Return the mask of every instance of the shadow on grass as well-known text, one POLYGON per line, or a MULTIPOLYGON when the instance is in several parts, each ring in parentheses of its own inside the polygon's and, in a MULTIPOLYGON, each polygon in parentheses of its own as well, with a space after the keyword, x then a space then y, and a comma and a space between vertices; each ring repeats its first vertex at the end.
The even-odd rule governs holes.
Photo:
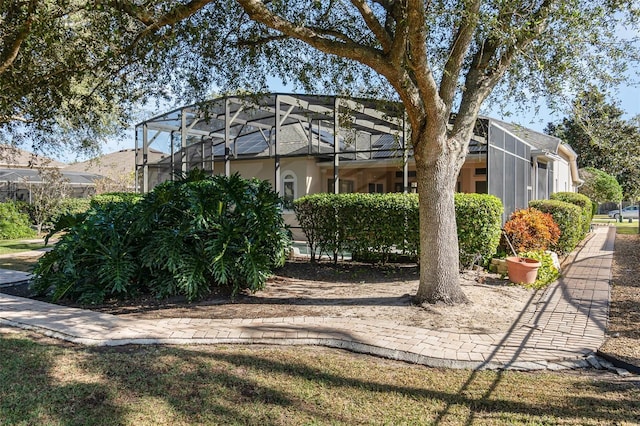
POLYGON ((497 421, 503 424, 540 421, 583 424, 585 419, 595 423, 608 424, 640 421, 639 389, 630 384, 610 385, 595 381, 557 375, 507 372, 474 372, 424 368, 312 348, 212 347, 198 348, 139 346, 83 349, 69 345, 35 341, 21 333, 18 338, 4 335, 0 340, 0 417, 8 424, 185 424, 373 424, 472 424, 485 421, 497 421))

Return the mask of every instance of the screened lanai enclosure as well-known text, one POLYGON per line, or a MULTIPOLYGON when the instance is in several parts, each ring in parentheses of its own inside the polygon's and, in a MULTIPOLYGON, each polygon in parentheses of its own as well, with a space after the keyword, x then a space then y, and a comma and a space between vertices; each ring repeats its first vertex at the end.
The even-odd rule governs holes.
MULTIPOLYGON (((409 131, 401 103, 343 97, 290 94, 269 94, 245 96, 226 96, 206 102, 182 107, 140 123, 136 127, 136 181, 138 191, 147 192, 160 182, 177 178, 195 167, 213 174, 231 174, 237 172, 243 176, 269 180, 275 189, 288 201, 309 194, 323 192, 364 192, 375 193, 398 192, 416 192, 415 168, 411 148, 407 142, 409 131), (150 162, 150 149, 161 150, 169 155, 159 161, 150 162)), ((477 123, 466 161, 459 176, 457 189, 461 192, 491 193, 502 199, 507 214, 517 208, 526 207, 531 198, 547 198, 550 193, 559 190, 570 190, 577 176, 575 153, 564 156, 558 139, 489 118, 480 118, 477 123)))
MULTIPOLYGON (((29 168, 2 168, 0 171, 0 202, 11 200, 18 201, 32 202, 32 192, 38 187, 46 184, 37 170, 29 168)), ((83 198, 91 196, 95 194, 96 181, 105 178, 102 176, 90 173, 68 172, 61 170, 62 178, 67 189, 67 196, 73 198, 83 198)))

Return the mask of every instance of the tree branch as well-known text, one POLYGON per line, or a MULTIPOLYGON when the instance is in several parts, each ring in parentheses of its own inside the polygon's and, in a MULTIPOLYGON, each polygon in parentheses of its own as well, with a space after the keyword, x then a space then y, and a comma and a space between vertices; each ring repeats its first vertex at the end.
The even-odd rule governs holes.
POLYGON ((392 45, 392 40, 388 33, 378 20, 369 6, 362 0, 351 0, 351 3, 357 8, 364 20, 368 28, 372 31, 376 38, 380 43, 385 53, 388 53, 392 45))
POLYGON ((438 93, 437 85, 428 62, 426 46, 426 19, 424 6, 424 0, 408 0, 406 5, 407 25, 409 30, 408 39, 408 64, 413 74, 413 78, 417 86, 423 101, 428 120, 437 120, 439 116, 446 112, 445 107, 438 93))
POLYGON ((461 70, 477 27, 481 0, 473 0, 473 3, 469 6, 461 20, 460 25, 453 39, 448 58, 444 68, 439 94, 447 108, 450 112, 455 95, 461 70))
POLYGON ((22 44, 30 33, 33 21, 33 14, 35 11, 37 0, 30 0, 28 10, 28 15, 24 23, 22 24, 13 41, 3 53, 0 64, 0 75, 7 71, 11 67, 18 55, 22 44))
POLYGON ((211 0, 192 0, 185 4, 179 4, 169 11, 159 17, 155 17, 144 8, 137 5, 128 0, 107 0, 106 4, 115 9, 123 12, 144 24, 147 27, 142 31, 141 35, 154 31, 164 26, 170 26, 194 14, 205 6, 211 2, 211 0))
MULTIPOLYGON (((457 115, 450 136, 455 137, 462 133, 462 138, 466 137, 465 132, 469 132, 469 124, 464 117, 476 117, 482 103, 506 72, 516 55, 525 48, 542 33, 547 26, 553 2, 552 0, 544 0, 538 9, 529 14, 529 23, 517 31, 514 41, 509 45, 506 40, 494 38, 486 40, 480 45, 474 57, 465 82, 465 88, 459 111, 457 115), (503 49, 498 48, 501 42, 503 49)), ((509 26, 508 17, 502 19, 502 25, 509 26)), ((513 13, 526 14, 527 10, 518 10, 513 13)))
MULTIPOLYGON (((261 0, 235 0, 244 9, 251 19, 290 37, 298 39, 323 52, 354 60, 364 64, 384 75, 391 75, 392 71, 381 51, 371 47, 361 45, 349 40, 347 36, 343 36, 340 41, 328 38, 308 27, 297 25, 271 12, 261 0)), ((336 34, 332 32, 332 37, 337 39, 336 34)))

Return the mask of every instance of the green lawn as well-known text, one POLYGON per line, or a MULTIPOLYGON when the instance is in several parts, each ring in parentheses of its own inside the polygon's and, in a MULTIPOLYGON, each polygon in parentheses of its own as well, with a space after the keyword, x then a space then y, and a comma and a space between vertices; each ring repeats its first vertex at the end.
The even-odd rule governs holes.
POLYGON ((632 381, 619 381, 615 378, 572 373, 477 372, 429 368, 315 347, 199 346, 192 347, 132 346, 113 348, 86 348, 60 343, 25 332, 0 329, 0 424, 42 425, 319 425, 387 424, 392 425, 498 425, 509 424, 630 425, 640 423, 640 388, 632 381))
POLYGON ((35 250, 44 247, 44 242, 27 242, 23 240, 0 240, 0 255, 7 254, 17 253, 26 251, 35 250))
POLYGON ((596 215, 593 219, 593 223, 600 224, 607 224, 616 226, 618 234, 638 234, 638 220, 634 219, 630 224, 627 219, 622 222, 618 222, 611 218, 606 215, 596 215))

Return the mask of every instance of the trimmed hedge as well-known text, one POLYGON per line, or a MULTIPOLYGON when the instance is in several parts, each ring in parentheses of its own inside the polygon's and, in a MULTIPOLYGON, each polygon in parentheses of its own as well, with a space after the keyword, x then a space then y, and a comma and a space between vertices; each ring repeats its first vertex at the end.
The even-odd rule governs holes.
MULTIPOLYGON (((294 201, 294 208, 297 218, 310 246, 312 254, 312 261, 315 261, 315 251, 329 255, 336 261, 339 253, 343 251, 350 251, 356 259, 375 261, 379 260, 386 261, 398 254, 416 259, 419 248, 419 229, 418 198, 416 194, 373 194, 355 193, 353 194, 316 194, 303 197, 294 201)), ((484 194, 456 194, 455 199, 461 265, 468 266, 479 261, 484 263, 495 253, 500 237, 501 214, 503 209, 501 201, 496 197, 484 194)))
MULTIPOLYGON (((73 215, 87 212, 90 207, 90 198, 63 198, 55 208, 50 209, 43 223, 41 224, 43 228, 48 230, 54 227, 60 218, 66 215, 73 215)), ((31 224, 36 225, 35 213, 33 204, 22 201, 16 202, 16 203, 20 211, 28 215, 31 224)))
POLYGON ((399 194, 374 194, 352 193, 350 194, 315 194, 303 197, 294 201, 294 210, 299 223, 308 241, 312 254, 312 261, 315 261, 315 249, 331 256, 335 261, 341 251, 350 251, 355 258, 387 261, 394 251, 399 251, 404 255, 416 257, 419 238, 415 236, 417 232, 417 197, 413 195, 399 194), (416 230, 412 235, 406 229, 416 230))
POLYGON ((138 202, 143 199, 143 195, 138 193, 128 192, 114 192, 101 194, 96 195, 91 198, 90 203, 91 207, 95 208, 106 204, 122 202, 127 203, 134 204, 138 202))
POLYGON ((64 198, 58 208, 51 216, 50 221, 50 225, 55 225, 60 218, 65 215, 73 215, 85 213, 89 210, 91 201, 89 198, 64 198))
POLYGON ((15 203, 11 202, 0 203, 0 240, 35 237, 36 233, 30 226, 29 216, 27 214, 20 212, 15 203))
POLYGON ((551 215, 553 219, 560 229, 561 233, 557 243, 551 246, 552 250, 562 254, 570 253, 584 237, 582 225, 582 210, 577 205, 557 200, 533 200, 529 202, 529 206, 536 209, 551 215))
POLYGON ((455 193, 455 204, 457 228, 460 257, 460 261, 463 266, 469 266, 481 260, 483 265, 490 260, 491 256, 495 253, 500 241, 502 213, 504 209, 501 200, 497 197, 487 194, 455 193))
POLYGON ((571 192, 559 192, 551 195, 550 200, 557 200, 576 205, 581 209, 581 221, 582 233, 581 240, 590 231, 592 218, 593 218, 593 204, 589 198, 583 194, 571 192))

